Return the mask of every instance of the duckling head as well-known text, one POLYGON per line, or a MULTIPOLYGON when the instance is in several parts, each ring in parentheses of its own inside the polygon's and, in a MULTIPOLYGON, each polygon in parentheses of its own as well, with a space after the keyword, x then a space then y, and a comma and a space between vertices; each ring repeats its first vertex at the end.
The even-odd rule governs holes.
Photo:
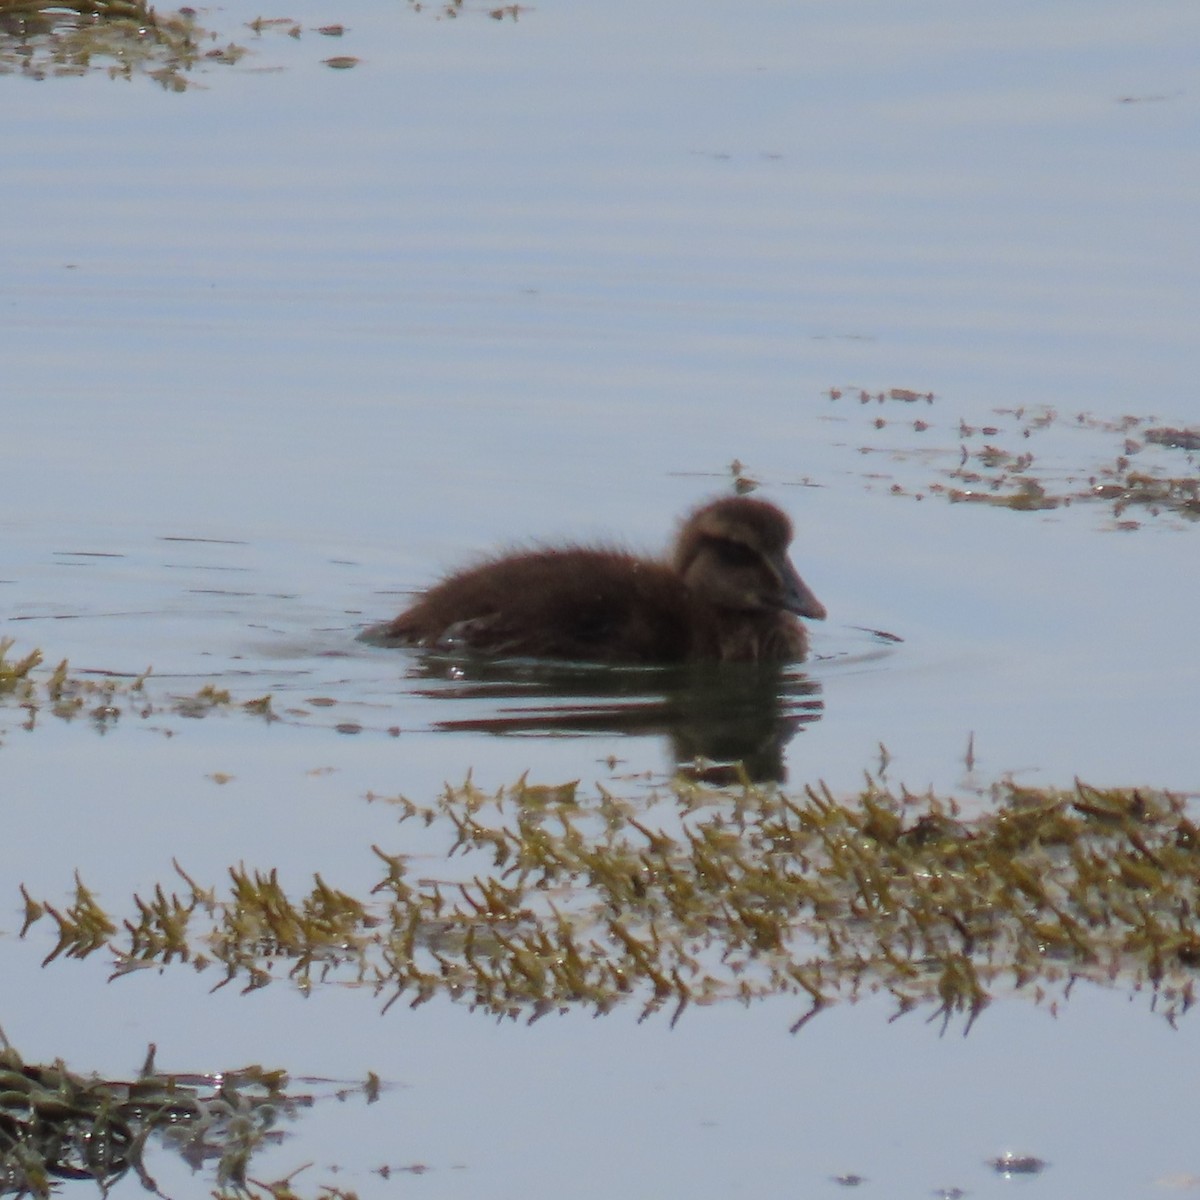
POLYGON ((747 497, 727 497, 710 503, 693 512, 682 526, 674 551, 674 567, 694 596, 720 609, 751 613, 787 611, 810 619, 825 619, 826 610, 797 573, 787 554, 793 535, 789 518, 771 503, 747 497))

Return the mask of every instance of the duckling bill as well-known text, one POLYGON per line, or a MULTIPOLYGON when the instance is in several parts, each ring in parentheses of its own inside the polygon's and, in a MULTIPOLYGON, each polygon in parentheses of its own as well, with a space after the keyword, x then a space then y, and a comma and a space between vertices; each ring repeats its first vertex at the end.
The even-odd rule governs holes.
POLYGON ((797 573, 787 554, 793 535, 789 518, 771 503, 748 497, 727 497, 703 505, 683 520, 669 558, 642 558, 621 550, 574 545, 540 548, 493 558, 444 578, 391 621, 366 633, 371 642, 510 657, 530 657, 627 665, 696 662, 784 662, 804 659, 808 646, 806 632, 796 617, 823 620, 827 612, 797 573))

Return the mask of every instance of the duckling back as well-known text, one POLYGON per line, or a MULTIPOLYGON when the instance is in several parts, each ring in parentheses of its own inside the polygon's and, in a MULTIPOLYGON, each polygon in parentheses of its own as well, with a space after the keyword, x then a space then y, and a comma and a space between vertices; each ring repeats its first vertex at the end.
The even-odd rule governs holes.
POLYGON ((684 662, 690 655, 687 589, 669 566, 615 551, 570 547, 535 551, 494 559, 450 576, 428 591, 380 632, 381 640, 447 650, 465 650, 495 655, 631 664, 684 662))

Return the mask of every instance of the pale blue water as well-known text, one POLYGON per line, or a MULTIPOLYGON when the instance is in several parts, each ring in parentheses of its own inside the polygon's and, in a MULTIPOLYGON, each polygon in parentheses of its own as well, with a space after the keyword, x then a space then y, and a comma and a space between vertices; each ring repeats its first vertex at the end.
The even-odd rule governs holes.
MULTIPOLYGON (((371 996, 332 989, 302 1002, 281 984, 244 999, 177 971, 106 984, 101 964, 37 966, 48 946, 18 943, 20 880, 38 895, 65 896, 75 868, 113 905, 169 876, 172 855, 214 883, 232 861, 279 868, 298 890, 313 870, 351 890, 374 870, 370 842, 402 843, 393 811, 364 801, 367 791, 427 798, 447 779, 597 781, 669 769, 663 737, 502 737, 434 728, 495 717, 498 702, 415 677, 412 657, 355 644, 354 633, 463 557, 529 537, 610 537, 658 550, 683 510, 726 485, 735 456, 796 519, 798 567, 831 613, 813 635, 821 711, 785 747, 789 778, 854 789, 887 745, 891 780, 963 795, 1010 771, 1029 783, 1149 784, 1197 791, 1196 524, 1140 513, 1141 529, 1119 532, 1099 504, 1029 513, 947 502, 927 490, 957 465, 960 445, 1036 451, 1039 470, 1097 472, 1122 452, 1123 434, 1070 426, 1076 412, 1197 427, 1196 60, 1200 13, 1181 3, 1013 5, 625 4, 597 6, 541 4, 513 22, 361 4, 291 7, 305 35, 266 34, 238 68, 208 67, 181 97, 140 80, 0 78, 5 119, 0 284, 3 431, 0 633, 81 669, 156 673, 161 695, 211 683, 304 712, 270 727, 243 716, 123 718, 108 732, 0 710, 3 803, 0 1023, 24 1054, 115 1074, 134 1068, 153 1039, 165 1066, 191 1070, 256 1062, 351 1079, 371 1069, 405 1086, 346 1129, 341 1106, 309 1119, 271 1164, 342 1163, 336 1182, 373 1197, 417 1185, 428 1195, 841 1193, 830 1174, 866 1174, 877 1194, 926 1195, 938 1187, 1122 1197, 1152 1193, 1160 1175, 1198 1170, 1184 1118, 1197 1036, 1188 1018, 1176 1033, 1122 993, 1076 998, 1057 1022, 1022 1001, 996 1004, 964 1041, 868 1006, 825 1014, 793 1040, 787 1005, 688 1013, 680 1027, 576 1017, 511 1028, 438 1004, 381 1016, 371 996), (1041 1178, 1004 1182, 980 1164, 1008 1148, 1053 1162, 1041 1178), (935 403, 858 405, 857 388, 933 391, 935 403), (1045 405, 1064 418, 1026 440, 1008 409, 1045 405), (431 1165, 401 1185, 367 1174, 379 1162, 431 1165), (336 44, 310 32, 335 17, 349 28, 336 44), (350 72, 320 66, 334 52, 363 58, 350 72), (963 438, 959 421, 1002 432, 963 438), (905 639, 882 647, 863 628, 905 639)), ((1137 462, 1194 477, 1195 455, 1148 447, 1137 462)), ((231 40, 256 11, 202 13, 231 40)), ((208 1194, 200 1179, 175 1183, 174 1195, 208 1194)))

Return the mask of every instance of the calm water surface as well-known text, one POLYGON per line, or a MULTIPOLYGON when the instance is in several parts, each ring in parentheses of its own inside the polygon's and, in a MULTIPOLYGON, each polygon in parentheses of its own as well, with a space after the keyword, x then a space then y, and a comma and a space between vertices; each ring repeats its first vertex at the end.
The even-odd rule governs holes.
MULTIPOLYGON (((287 721, 130 714, 102 729, 0 709, 3 803, 0 1025, 27 1058, 126 1075, 155 1041, 165 1069, 217 1069, 254 1061, 341 1080, 376 1072, 396 1085, 371 1109, 330 1104, 306 1117, 257 1175, 317 1162, 309 1177, 374 1196, 761 1194, 842 1194, 832 1175, 866 1175, 875 1194, 1157 1195, 1163 1178, 1200 1172, 1187 1104, 1200 1046, 1190 1017, 1174 1032, 1138 997, 1081 990, 1056 1020, 1023 1000, 994 1005, 965 1040, 871 1002, 825 1014, 792 1039, 788 1003, 690 1012, 676 1029, 626 1013, 507 1027, 442 1003, 382 1015, 372 996, 331 987, 304 1000, 281 984, 244 998, 179 970, 107 983, 104 963, 40 965, 49 932, 20 941, 19 881, 48 898, 68 895, 75 869, 119 912, 132 892, 169 879, 174 855, 200 880, 219 882, 232 862, 275 867, 298 890, 313 871, 353 892, 374 870, 371 843, 402 849, 407 832, 368 792, 426 798, 470 772, 488 787, 530 776, 637 790, 713 723, 671 681, 470 677, 353 639, 463 557, 533 537, 613 538, 655 552, 688 506, 729 486, 734 458, 796 519, 796 564, 831 613, 779 708, 746 703, 767 764, 790 780, 854 790, 887 748, 889 781, 953 792, 978 810, 993 779, 1197 789, 1196 523, 1089 501, 1032 513, 944 499, 963 452, 1035 453, 1034 475, 1077 497, 1126 450, 1146 471, 1195 477, 1196 455, 1141 443, 1145 427, 1200 425, 1197 397, 1197 12, 1187 4, 795 4, 617 3, 537 6, 513 21, 364 4, 289 7, 303 34, 250 33, 237 6, 201 17, 254 52, 235 67, 207 66, 181 96, 142 79, 0 77, 6 120, 0 286, 4 443, 0 632, 80 671, 143 672, 158 699, 214 683, 244 700, 270 692, 287 721), (1050 1160, 1042 1177, 1006 1182, 982 1164, 1007 1149, 1050 1160), (429 1166, 420 1178, 371 1175, 381 1164, 429 1166), (858 402, 895 387, 935 399, 858 402), (349 30, 335 45, 312 30, 336 18, 349 30), (353 71, 320 65, 333 52, 362 58, 353 71)), ((175 1195, 207 1195, 210 1182, 156 1161, 160 1186, 175 1195)))

